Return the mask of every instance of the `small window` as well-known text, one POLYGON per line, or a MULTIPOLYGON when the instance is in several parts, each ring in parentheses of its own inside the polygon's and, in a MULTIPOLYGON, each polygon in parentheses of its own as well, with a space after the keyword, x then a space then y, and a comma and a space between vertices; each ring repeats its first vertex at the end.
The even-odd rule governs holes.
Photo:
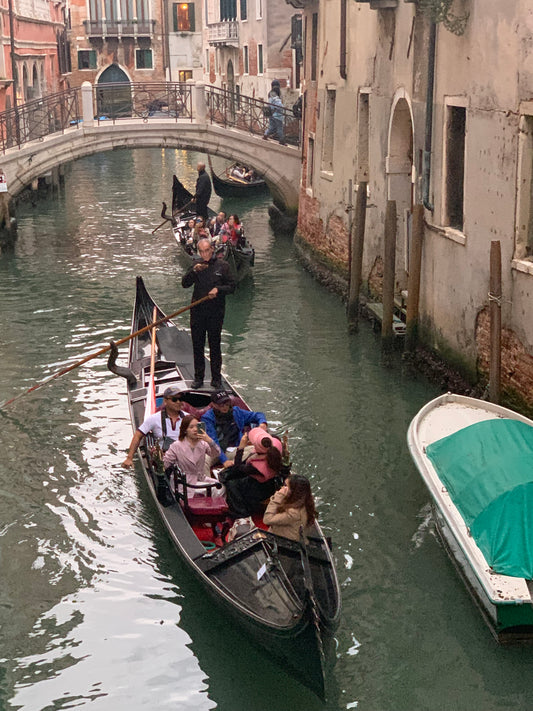
POLYGON ((243 21, 247 20, 247 0, 240 0, 240 17, 241 21, 243 21))
POLYGON ((258 48, 258 74, 263 74, 263 45, 259 43, 258 48))
POLYGON ((243 66, 244 74, 248 74, 249 72, 249 51, 248 46, 244 46, 243 51, 243 66))
POLYGON ((193 78, 193 75, 192 70, 179 70, 178 74, 179 78, 179 82, 185 82, 193 78))
POLYGON ((315 143, 313 138, 309 137, 308 142, 307 165, 307 187, 312 189, 313 185, 314 163, 314 149, 315 143))
POLYGON ((210 69, 210 56, 209 49, 206 49, 205 52, 205 73, 209 73, 210 69))
POLYGON ((136 49, 136 69, 153 69, 153 64, 152 49, 136 49))
POLYGON ((316 81, 317 77, 317 63, 318 41, 318 13, 314 13, 312 16, 311 41, 311 45, 310 49, 311 55, 311 81, 316 81))
POLYGON ((78 53, 78 69, 82 70, 87 69, 97 69, 97 59, 95 50, 79 50, 78 53))
POLYGON ((195 32, 195 16, 194 12, 195 8, 194 3, 173 3, 173 28, 174 32, 195 32))
POLYGON ((262 19, 263 15, 263 0, 256 0, 257 6, 256 4, 257 13, 256 15, 257 19, 262 19))
POLYGON ((326 97, 323 126, 322 161, 321 170, 328 172, 333 172, 334 136, 335 114, 335 109, 336 91, 327 89, 326 92, 326 97))
POLYGON ((445 223, 452 228, 463 230, 464 218, 464 187, 465 153, 466 113, 466 108, 457 106, 448 106, 446 119, 446 165, 445 188, 445 223))

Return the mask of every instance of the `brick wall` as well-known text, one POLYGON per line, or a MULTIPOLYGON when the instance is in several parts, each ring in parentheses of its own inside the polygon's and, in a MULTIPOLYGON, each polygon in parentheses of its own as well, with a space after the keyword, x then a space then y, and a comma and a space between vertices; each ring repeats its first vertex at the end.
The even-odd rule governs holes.
MULTIPOLYGON (((527 353, 525 348, 517 336, 511 329, 502 328, 502 351, 501 382, 502 390, 511 394, 516 393, 531 407, 533 407, 533 357, 527 353)), ((475 332, 478 355, 478 370, 488 377, 490 357, 490 311, 488 306, 478 313, 475 332)))

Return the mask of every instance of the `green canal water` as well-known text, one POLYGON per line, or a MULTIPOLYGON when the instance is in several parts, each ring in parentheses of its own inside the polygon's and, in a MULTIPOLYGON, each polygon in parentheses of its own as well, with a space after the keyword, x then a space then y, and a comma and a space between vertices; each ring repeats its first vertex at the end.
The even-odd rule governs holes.
MULTIPOLYGON (((257 251, 255 273, 229 300, 223 340, 224 370, 252 406, 267 413, 268 420, 289 429, 294 466, 311 477, 323 525, 333 539, 343 599, 343 615, 337 638, 336 661, 328 680, 329 700, 323 705, 222 617, 176 557, 151 504, 139 472, 120 468, 131 434, 123 382, 106 371, 104 359, 95 360, 0 412, 2 444, 0 471, 0 708, 30 711, 83 708, 108 711, 165 710, 280 711, 360 709, 366 711, 498 711, 533 707, 533 650, 497 647, 435 536, 425 490, 407 452, 405 433, 411 417, 437 391, 428 383, 403 374, 399 361, 386 369, 380 365, 379 341, 365 322, 357 335, 347 335, 343 305, 316 283, 297 263, 291 241, 270 232, 266 198, 247 203, 224 202, 225 210, 239 211, 257 251)), ((8 398, 128 331, 136 276, 140 273, 164 310, 174 310, 191 298, 179 285, 184 266, 168 229, 151 234, 175 171, 192 187, 196 154, 140 150, 100 155, 71 164, 61 193, 20 209, 18 238, 12 250, 0 253, 0 400, 8 398)))

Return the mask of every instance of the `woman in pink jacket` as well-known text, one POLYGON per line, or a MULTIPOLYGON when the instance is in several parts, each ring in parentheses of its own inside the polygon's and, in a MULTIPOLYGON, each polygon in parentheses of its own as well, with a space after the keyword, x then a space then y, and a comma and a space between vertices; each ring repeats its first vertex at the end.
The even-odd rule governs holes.
MULTIPOLYGON (((198 432, 199 421, 193 415, 187 415, 181 422, 179 437, 170 447, 164 455, 164 469, 176 464, 185 475, 188 483, 194 485, 198 484, 217 483, 215 478, 206 476, 205 472, 206 456, 217 458, 220 454, 220 447, 204 432, 198 432)), ((206 490, 190 490, 190 495, 205 495, 206 490)), ((223 494, 223 489, 212 489, 212 496, 223 494)))

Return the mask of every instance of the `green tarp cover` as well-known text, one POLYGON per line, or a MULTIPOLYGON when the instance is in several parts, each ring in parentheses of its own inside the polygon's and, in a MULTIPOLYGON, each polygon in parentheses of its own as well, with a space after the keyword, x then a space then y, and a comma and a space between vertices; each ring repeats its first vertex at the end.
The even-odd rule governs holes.
POLYGON ((533 579, 533 427, 516 420, 504 419, 493 419, 474 424, 433 443, 426 448, 426 453, 433 465, 488 563, 497 573, 529 579, 533 579))

